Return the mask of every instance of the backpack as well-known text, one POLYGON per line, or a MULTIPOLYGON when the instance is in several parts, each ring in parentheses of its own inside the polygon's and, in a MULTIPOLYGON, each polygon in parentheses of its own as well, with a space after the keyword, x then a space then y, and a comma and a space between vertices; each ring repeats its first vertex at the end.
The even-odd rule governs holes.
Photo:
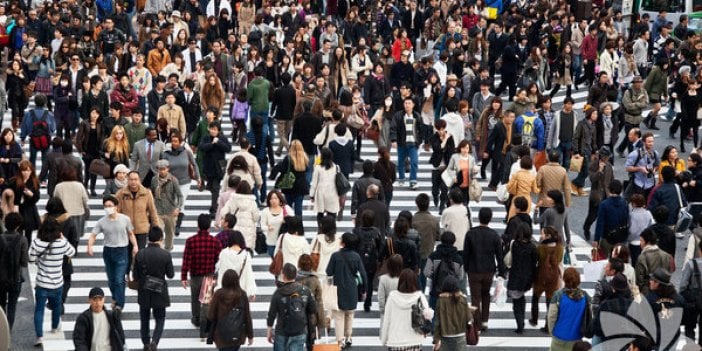
POLYGON ((444 281, 447 277, 451 276, 455 277, 459 282, 460 280, 459 273, 455 269, 453 263, 454 263, 450 256, 444 256, 435 267, 432 278, 432 285, 430 295, 437 296, 441 290, 444 281))
POLYGON ((232 120, 235 121, 244 121, 248 118, 249 107, 248 103, 242 102, 239 101, 235 99, 232 109, 232 114, 231 112, 232 120))
POLYGON ((522 117, 524 121, 522 128, 522 145, 530 146, 535 139, 535 121, 538 116, 529 116, 523 115, 522 117))
POLYGON ((365 266, 367 266, 377 261, 378 253, 378 249, 376 245, 376 241, 379 237, 379 233, 374 229, 373 234, 359 235, 361 242, 359 246, 359 254, 365 266))
POLYGON ((41 151, 48 149, 50 140, 50 134, 47 119, 48 115, 48 111, 46 110, 43 111, 41 119, 37 119, 35 112, 35 110, 31 110, 30 115, 32 119, 32 130, 30 134, 30 138, 31 144, 36 150, 41 151))
POLYGON ((18 235, 14 240, 10 241, 5 235, 0 235, 0 287, 7 291, 17 286, 21 282, 20 249, 21 239, 18 235))
POLYGON ((307 320, 306 306, 307 302, 307 297, 302 295, 306 288, 302 286, 295 292, 288 296, 282 297, 281 301, 285 307, 282 316, 281 320, 283 324, 283 332, 288 336, 292 336, 304 334, 306 332, 307 320))
POLYGON ((237 343, 243 334, 246 326, 245 316, 245 312, 241 305, 242 305, 241 300, 246 297, 240 297, 239 303, 232 308, 225 316, 223 319, 217 322, 217 333, 220 338, 228 342, 237 343))

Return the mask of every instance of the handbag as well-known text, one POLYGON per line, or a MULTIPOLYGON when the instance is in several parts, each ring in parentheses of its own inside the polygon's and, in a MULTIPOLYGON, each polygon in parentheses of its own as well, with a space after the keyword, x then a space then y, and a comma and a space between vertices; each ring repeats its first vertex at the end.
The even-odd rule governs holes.
POLYGON ((282 251, 283 245, 284 235, 280 237, 280 244, 276 251, 276 252, 271 263, 269 267, 269 272, 274 275, 279 275, 282 269, 283 263, 283 256, 282 251))
POLYGON ((337 171, 335 177, 335 183, 338 196, 342 196, 346 194, 351 188, 351 186, 348 180, 340 171, 340 168, 337 164, 336 169, 337 171))
POLYGON ((576 154, 571 157, 569 171, 579 173, 581 170, 583 162, 583 157, 580 156, 576 154))
POLYGON ((599 261, 606 260, 607 258, 604 252, 599 250, 598 248, 592 248, 591 251, 591 261, 599 261))
POLYGON ((319 250, 321 245, 318 240, 315 240, 315 242, 312 248, 312 251, 310 255, 312 263, 312 270, 315 271, 318 269, 320 260, 320 254, 319 250))
POLYGON ((148 270, 147 269, 146 255, 144 255, 144 259, 141 264, 142 272, 145 276, 143 279, 141 286, 146 291, 155 293, 160 294, 164 293, 167 288, 167 283, 165 279, 153 276, 147 274, 148 270))
POLYGON ((346 119, 347 125, 355 129, 362 129, 365 124, 365 122, 363 118, 356 112, 352 112, 346 119))
POLYGON ((483 191, 482 188, 477 180, 478 179, 473 178, 470 182, 469 191, 469 199, 470 199, 476 202, 480 202, 481 200, 483 191))
POLYGON ((375 121, 372 121, 369 127, 365 130, 365 134, 368 139, 374 141, 378 141, 380 137, 380 130, 377 121, 373 120, 375 121))
POLYGON ((514 242, 514 240, 512 240, 511 242, 510 240, 509 251, 504 255, 503 260, 504 265, 508 268, 508 269, 512 267, 513 260, 512 249, 514 242))
POLYGON ((205 276, 202 281, 201 288, 199 294, 199 302, 203 304, 209 304, 213 296, 217 281, 217 276, 213 274, 205 276))
POLYGON ((539 151, 535 153, 534 160, 534 165, 537 171, 544 165, 547 163, 547 158, 546 151, 539 151))
POLYGON ((292 160, 291 158, 288 158, 288 164, 287 171, 279 178, 275 187, 282 190, 287 190, 293 188, 296 180, 296 177, 294 173, 290 171, 292 160))
POLYGON ((417 303, 411 306, 411 323, 412 327, 416 333, 420 334, 425 335, 429 334, 432 330, 432 323, 431 319, 425 318, 425 309, 428 309, 423 304, 421 296, 417 299, 417 303))
POLYGON ((696 119, 698 120, 702 120, 702 109, 698 109, 696 115, 696 119))
MULTIPOLYGON (((134 280, 132 277, 132 274, 127 274, 127 287, 132 290, 138 290, 139 288, 139 284, 138 280, 134 280)), ((133 261, 132 263, 132 267, 130 267, 129 271, 133 271, 133 261)))
POLYGON ((337 296, 338 291, 337 286, 333 285, 331 279, 333 278, 328 277, 323 285, 322 292, 322 296, 323 306, 325 310, 330 311, 335 310, 339 310, 338 305, 338 294, 337 296))
POLYGON ((266 237, 261 228, 257 228, 256 231, 256 240, 255 247, 254 251, 258 254, 263 254, 267 252, 267 248, 266 237))
POLYGON ((105 178, 109 177, 111 173, 109 164, 104 160, 102 159, 94 159, 90 164, 89 168, 89 172, 92 174, 100 176, 104 178, 105 178))
POLYGON ((441 178, 443 182, 446 186, 447 188, 451 188, 453 186, 454 182, 454 173, 447 168, 441 173, 441 178))
POLYGON ((473 346, 478 344, 479 340, 479 328, 476 327, 473 323, 469 323, 466 327, 466 341, 467 345, 473 346))
POLYGON ((510 196, 509 192, 507 188, 507 184, 501 184, 497 186, 496 193, 497 201, 500 203, 504 203, 508 201, 510 196))
POLYGON ((683 206, 680 188, 679 185, 675 184, 678 200, 678 202, 680 207, 677 220, 675 227, 675 232, 677 233, 686 231, 689 228, 692 221, 692 215, 689 213, 687 208, 683 206))

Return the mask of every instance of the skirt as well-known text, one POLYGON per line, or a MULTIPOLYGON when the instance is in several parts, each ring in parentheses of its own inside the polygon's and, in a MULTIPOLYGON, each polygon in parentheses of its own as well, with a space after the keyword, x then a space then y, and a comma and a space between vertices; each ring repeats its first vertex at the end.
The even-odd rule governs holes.
POLYGON ((35 90, 36 93, 41 93, 48 96, 49 95, 53 95, 53 88, 52 81, 51 77, 39 77, 37 76, 35 80, 36 83, 35 90))

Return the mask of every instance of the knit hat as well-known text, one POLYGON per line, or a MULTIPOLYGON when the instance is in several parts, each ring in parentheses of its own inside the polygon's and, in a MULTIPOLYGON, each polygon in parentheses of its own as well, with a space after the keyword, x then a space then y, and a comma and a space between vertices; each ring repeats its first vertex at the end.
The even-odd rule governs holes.
POLYGON ((119 164, 114 168, 113 173, 115 175, 120 172, 129 173, 129 168, 123 164, 119 164))

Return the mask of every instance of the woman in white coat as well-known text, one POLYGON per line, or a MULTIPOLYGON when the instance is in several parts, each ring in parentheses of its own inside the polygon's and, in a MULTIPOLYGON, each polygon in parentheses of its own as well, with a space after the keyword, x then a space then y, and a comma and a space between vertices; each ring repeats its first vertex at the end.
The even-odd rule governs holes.
POLYGON ((232 229, 240 231, 243 234, 247 248, 254 248, 256 240, 256 225, 260 219, 260 215, 258 207, 250 185, 246 182, 241 182, 237 188, 236 193, 232 194, 230 198, 225 205, 221 212, 223 216, 229 213, 233 214, 237 219, 236 226, 232 229))
POLYGON ((266 242, 269 256, 273 257, 280 230, 284 221, 285 217, 294 216, 294 212, 292 208, 286 204, 284 195, 278 190, 276 189, 269 192, 267 196, 266 205, 267 207, 261 211, 261 229, 266 237, 266 242))
POLYGON ((339 210, 339 196, 336 187, 336 174, 339 168, 332 162, 332 153, 329 148, 323 147, 320 153, 321 161, 319 165, 315 165, 312 180, 310 192, 310 196, 317 214, 318 223, 323 218, 325 214, 332 215, 335 219, 339 210))
POLYGON ((239 276, 241 288, 245 291, 250 301, 254 301, 257 292, 257 288, 252 267, 253 267, 253 261, 249 251, 245 249, 245 241, 241 232, 235 230, 228 236, 228 247, 223 249, 220 253, 216 269, 218 278, 216 287, 216 291, 222 287, 222 278, 227 270, 235 270, 239 276))
POLYGON ((421 351, 422 345, 425 339, 425 335, 416 332, 412 327, 412 306, 417 304, 419 299, 424 307, 424 318, 430 320, 433 318, 433 312, 429 307, 426 297, 419 289, 417 275, 410 269, 406 268, 400 273, 397 290, 390 292, 386 303, 380 335, 381 343, 391 351, 399 350, 406 351, 421 351))
POLYGON ((276 254, 280 249, 283 256, 283 266, 287 263, 296 265, 301 255, 311 253, 311 247, 304 235, 304 231, 301 217, 294 216, 296 217, 285 217, 285 224, 287 227, 287 233, 282 234, 278 237, 278 241, 276 247, 276 254))
POLYGON ((319 222, 319 233, 312 243, 312 253, 319 253, 319 262, 315 273, 323 282, 326 276, 326 268, 333 253, 339 251, 341 242, 341 237, 336 235, 336 221, 334 217, 328 215, 323 217, 319 222))

